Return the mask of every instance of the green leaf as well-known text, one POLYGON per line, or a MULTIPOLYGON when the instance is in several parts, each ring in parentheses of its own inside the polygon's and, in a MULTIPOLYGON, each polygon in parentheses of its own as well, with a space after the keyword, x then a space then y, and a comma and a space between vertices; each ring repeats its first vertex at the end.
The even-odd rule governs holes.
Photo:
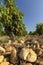
POLYGON ((0 2, 1 6, 2 4, 2 2, 0 2))

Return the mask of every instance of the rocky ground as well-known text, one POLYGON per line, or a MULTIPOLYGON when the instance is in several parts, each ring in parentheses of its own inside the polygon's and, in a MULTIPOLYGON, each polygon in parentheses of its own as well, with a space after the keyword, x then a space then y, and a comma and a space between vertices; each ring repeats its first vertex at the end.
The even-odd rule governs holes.
POLYGON ((35 36, 31 35, 27 35, 27 36, 20 38, 19 37, 17 41, 16 39, 13 43, 9 40, 9 42, 4 44, 5 43, 1 44, 0 45, 0 65, 43 65, 43 35, 41 36, 37 36, 33 35, 35 36))

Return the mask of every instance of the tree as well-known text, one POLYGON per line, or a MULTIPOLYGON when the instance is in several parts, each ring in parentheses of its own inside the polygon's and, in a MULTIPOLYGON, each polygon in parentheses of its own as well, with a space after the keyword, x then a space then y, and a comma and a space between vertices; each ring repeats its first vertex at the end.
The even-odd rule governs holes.
POLYGON ((11 37, 12 40, 14 34, 15 35, 23 35, 27 34, 27 32, 25 28, 25 26, 22 21, 23 17, 24 16, 22 12, 20 12, 18 8, 14 5, 15 1, 16 0, 4 0, 5 4, 5 6, 1 6, 0 9, 0 21, 3 25, 5 33, 11 37))
POLYGON ((39 35, 43 34, 43 23, 39 24, 37 24, 36 27, 36 31, 39 35))
POLYGON ((31 31, 30 30, 29 35, 33 35, 33 32, 31 31))
POLYGON ((32 32, 31 30, 29 33, 31 35, 42 35, 43 33, 43 23, 39 24, 36 25, 36 30, 32 32))

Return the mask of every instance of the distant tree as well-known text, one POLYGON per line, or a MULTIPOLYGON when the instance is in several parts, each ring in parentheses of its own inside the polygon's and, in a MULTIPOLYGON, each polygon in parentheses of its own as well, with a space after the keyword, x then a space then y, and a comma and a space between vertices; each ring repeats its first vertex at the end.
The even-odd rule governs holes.
POLYGON ((5 4, 5 6, 1 6, 0 9, 0 23, 2 23, 4 28, 5 33, 11 37, 11 39, 12 39, 14 35, 21 35, 19 36, 23 35, 26 35, 27 33, 25 26, 22 21, 24 14, 23 16, 22 12, 20 12, 18 8, 14 5, 15 1, 16 0, 4 0, 5 4))
POLYGON ((31 31, 30 30, 29 35, 33 35, 33 32, 31 31))
POLYGON ((39 34, 35 31, 33 31, 32 35, 37 35, 39 34))
POLYGON ((29 33, 31 35, 42 35, 43 33, 43 23, 39 24, 36 25, 36 30, 32 32, 31 30, 29 33))
POLYGON ((36 27, 36 31, 39 35, 43 34, 43 23, 39 24, 37 24, 36 27))

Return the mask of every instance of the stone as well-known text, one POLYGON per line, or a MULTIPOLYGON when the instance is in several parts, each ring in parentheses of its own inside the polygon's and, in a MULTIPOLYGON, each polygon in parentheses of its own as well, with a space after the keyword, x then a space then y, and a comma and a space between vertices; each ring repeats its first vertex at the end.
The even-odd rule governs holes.
POLYGON ((42 60, 39 64, 39 65, 43 65, 43 61, 42 60))
POLYGON ((41 45, 42 50, 43 49, 43 45, 41 45))
POLYGON ((19 56, 20 56, 21 59, 31 62, 35 62, 37 58, 37 54, 31 49, 27 48, 22 48, 22 49, 19 56))
POLYGON ((24 40, 20 40, 20 43, 24 43, 24 40))
POLYGON ((31 63, 27 63, 24 65, 33 65, 31 63))
POLYGON ((22 48, 22 49, 19 56, 20 56, 20 58, 24 59, 25 61, 29 52, 29 49, 27 48, 22 48))
POLYGON ((37 57, 38 56, 42 55, 42 50, 41 49, 37 49, 36 47, 35 52, 37 53, 37 57))
POLYGON ((5 53, 5 49, 4 48, 0 46, 0 51, 1 51, 5 53))
POLYGON ((2 62, 0 65, 9 65, 9 62, 2 62))
POLYGON ((12 50, 12 46, 9 46, 6 50, 6 52, 11 52, 12 50))
POLYGON ((35 53, 36 52, 31 49, 29 49, 29 53, 27 57, 27 61, 31 62, 35 62, 37 59, 37 54, 35 53))
POLYGON ((19 65, 32 65, 32 63, 28 63, 24 62, 19 65))
POLYGON ((7 61, 5 57, 4 60, 5 63, 7 61))
POLYGON ((43 59, 39 57, 37 60, 37 62, 39 65, 43 65, 43 59))
POLYGON ((12 64, 15 64, 17 55, 17 51, 16 48, 13 48, 11 52, 10 61, 12 64))
POLYGON ((40 55, 42 55, 42 51, 40 49, 39 54, 40 55))
POLYGON ((0 63, 2 63, 4 59, 4 56, 2 55, 0 55, 0 63))

